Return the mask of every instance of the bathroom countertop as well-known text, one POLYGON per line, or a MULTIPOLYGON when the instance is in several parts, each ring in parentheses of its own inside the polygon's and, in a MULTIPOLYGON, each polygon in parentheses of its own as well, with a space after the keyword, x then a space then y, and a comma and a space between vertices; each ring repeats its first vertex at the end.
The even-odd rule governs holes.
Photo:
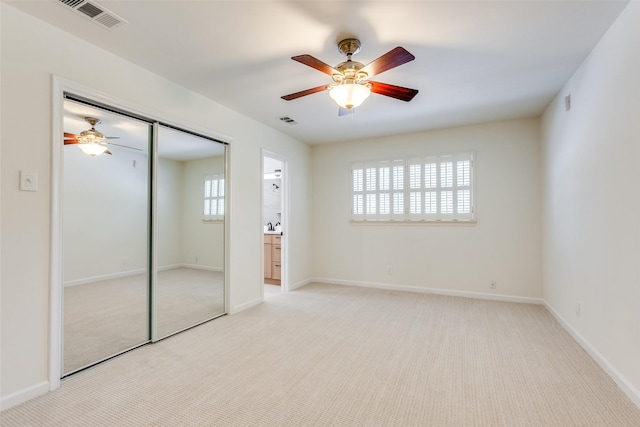
POLYGON ((264 234, 267 235, 267 234, 272 235, 282 235, 282 232, 281 231, 275 232, 277 231, 265 231, 264 234))

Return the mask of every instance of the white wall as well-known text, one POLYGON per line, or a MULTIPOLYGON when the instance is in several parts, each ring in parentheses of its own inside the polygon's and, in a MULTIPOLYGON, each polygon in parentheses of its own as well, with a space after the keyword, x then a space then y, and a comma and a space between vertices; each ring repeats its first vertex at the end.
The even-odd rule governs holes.
POLYGON ((157 262, 159 268, 175 266, 183 263, 182 248, 183 201, 185 185, 184 172, 184 162, 160 157, 157 166, 157 214, 156 218, 157 236, 157 262))
POLYGON ((64 146, 63 210, 64 214, 64 284, 75 284, 79 281, 89 280, 124 272, 145 270, 147 263, 148 172, 147 157, 135 152, 115 151, 114 155, 103 155, 93 158, 89 157, 74 145, 64 146), (135 159, 136 167, 132 166, 135 159))
MULTIPOLYGON (((148 160, 146 156, 120 149, 113 156, 103 155, 92 159, 73 146, 64 146, 63 210, 64 250, 64 285, 74 285, 109 277, 146 270, 148 262, 148 160)), ((160 157, 158 167, 157 214, 158 264, 160 268, 185 264, 206 266, 222 270, 224 266, 224 222, 206 223, 202 222, 202 179, 207 174, 224 172, 224 157, 217 158, 183 162, 160 157)))
POLYGON ((261 193, 262 189, 261 148, 285 155, 290 159, 291 193, 290 253, 291 259, 290 279, 293 283, 307 280, 310 270, 310 214, 310 150, 308 146, 107 52, 28 16, 0 2, 1 24, 1 140, 1 261, 1 343, 0 393, 4 407, 47 387, 49 305, 51 169, 51 74, 58 76, 166 116, 187 127, 191 125, 232 136, 231 153, 230 307, 235 310, 260 301, 263 269, 261 256, 262 242, 261 193), (40 179, 38 192, 18 192, 19 170, 37 171, 40 179))
POLYGON ((511 121, 329 145, 313 146, 313 238, 314 256, 313 275, 322 279, 458 291, 498 294, 529 298, 541 298, 540 156, 539 151, 539 121, 535 119, 511 121), (358 225, 350 223, 350 162, 457 152, 475 150, 477 225, 358 225), (491 279, 498 283, 495 292, 488 289, 491 279), (393 266, 393 275, 387 275, 387 266, 393 266))
POLYGON ((605 36, 547 109, 542 120, 544 194, 543 207, 544 255, 543 264, 544 298, 549 306, 608 369, 628 393, 635 396, 636 403, 640 405, 640 102, 640 2, 631 2, 605 36), (570 94, 572 99, 570 112, 564 110, 564 96, 570 94))

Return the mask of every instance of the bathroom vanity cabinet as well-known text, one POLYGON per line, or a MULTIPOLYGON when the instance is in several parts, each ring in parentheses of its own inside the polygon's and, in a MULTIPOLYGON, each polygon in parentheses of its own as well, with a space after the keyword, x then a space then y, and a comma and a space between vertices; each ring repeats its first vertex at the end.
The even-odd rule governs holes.
POLYGON ((264 234, 264 273, 265 283, 280 285, 281 275, 281 259, 282 244, 281 246, 282 236, 279 234, 264 234))

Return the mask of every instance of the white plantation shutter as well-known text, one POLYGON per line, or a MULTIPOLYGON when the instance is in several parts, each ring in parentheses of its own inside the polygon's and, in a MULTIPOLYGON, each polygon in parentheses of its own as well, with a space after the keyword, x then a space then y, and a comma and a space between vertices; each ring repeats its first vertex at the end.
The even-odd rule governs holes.
POLYGON ((439 211, 437 216, 437 220, 450 220, 454 219, 453 200, 453 191, 454 193, 453 184, 454 180, 453 179, 454 174, 453 161, 451 158, 447 157, 438 162, 439 177, 438 181, 439 199, 439 211))
POLYGON ((424 205, 424 211, 421 220, 428 221, 469 221, 474 219, 472 200, 472 177, 473 155, 469 153, 461 154, 437 156, 422 159, 422 165, 424 177, 423 193, 424 205))
POLYGON ((392 169, 389 162, 381 162, 378 166, 378 219, 389 219, 391 212, 391 173, 392 169))
POLYGON ((364 220, 364 164, 354 164, 352 167, 352 206, 351 210, 352 214, 352 220, 360 221, 364 220))
POLYGON ((225 204, 224 199, 225 184, 224 175, 220 174, 221 175, 209 175, 204 177, 203 218, 205 220, 220 220, 224 219, 225 204))
POLYGON ((352 164, 352 221, 474 221, 473 192, 473 153, 460 154, 364 163, 352 164))
POLYGON ((394 220, 401 221, 405 219, 405 191, 406 187, 405 180, 405 160, 394 160, 390 162, 391 174, 391 189, 390 202, 391 208, 389 216, 389 220, 394 220))
POLYGON ((424 176, 421 159, 411 159, 407 162, 408 180, 408 195, 407 218, 409 220, 417 220, 421 219, 424 211, 423 196, 424 176))
POLYGON ((364 175, 365 198, 364 202, 365 212, 365 219, 375 217, 377 213, 377 201, 378 197, 377 190, 377 168, 375 164, 365 164, 364 175))
POLYGON ((364 163, 357 163, 352 165, 352 219, 358 221, 375 221, 404 220, 404 160, 397 161, 387 161, 364 163))
POLYGON ((474 218, 473 214, 472 193, 471 188, 473 159, 471 157, 457 156, 456 161, 456 183, 455 187, 456 203, 456 218, 459 220, 471 220, 474 218))
POLYGON ((390 161, 380 162, 381 170, 384 171, 385 180, 382 192, 384 196, 384 210, 380 211, 379 220, 402 220, 403 208, 402 200, 397 196, 402 194, 404 187, 404 180, 402 159, 390 161))

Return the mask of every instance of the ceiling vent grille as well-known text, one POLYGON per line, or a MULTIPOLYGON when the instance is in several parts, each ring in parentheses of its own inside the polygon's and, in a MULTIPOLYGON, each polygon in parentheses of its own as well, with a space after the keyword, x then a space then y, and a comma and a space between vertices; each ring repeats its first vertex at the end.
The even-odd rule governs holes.
POLYGON ((298 124, 296 121, 288 116, 283 116, 278 119, 285 123, 290 125, 294 125, 298 124))
POLYGON ((109 29, 114 29, 126 23, 126 21, 110 11, 94 2, 83 0, 56 0, 57 3, 70 8, 77 13, 97 23, 103 27, 109 29))

